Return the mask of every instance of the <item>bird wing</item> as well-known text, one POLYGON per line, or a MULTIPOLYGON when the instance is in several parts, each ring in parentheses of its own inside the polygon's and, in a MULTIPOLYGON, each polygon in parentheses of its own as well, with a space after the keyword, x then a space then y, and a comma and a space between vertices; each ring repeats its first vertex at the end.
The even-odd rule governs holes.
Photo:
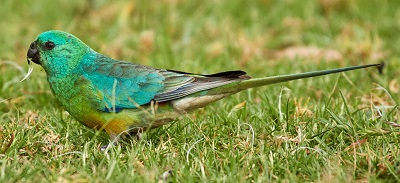
POLYGON ((184 72, 178 71, 168 70, 164 70, 159 73, 166 77, 165 82, 164 80, 165 86, 164 90, 160 93, 156 95, 154 99, 159 102, 163 102, 178 99, 191 94, 202 91, 214 88, 234 82, 238 80, 248 79, 251 77, 246 76, 244 71, 230 71, 224 72, 208 75, 202 75, 184 72), (186 80, 183 82, 181 82, 182 78, 181 74, 185 77, 190 77, 190 80, 186 80))
POLYGON ((123 61, 117 61, 105 56, 101 55, 97 56, 95 64, 84 64, 83 68, 84 72, 83 77, 90 81, 99 95, 101 101, 98 109, 109 112, 115 111, 117 112, 123 109, 130 108, 130 109, 150 103, 153 100, 157 102, 165 102, 181 98, 194 93, 224 85, 243 78, 246 73, 242 71, 231 71, 209 75, 201 75, 177 71, 157 69, 123 61))

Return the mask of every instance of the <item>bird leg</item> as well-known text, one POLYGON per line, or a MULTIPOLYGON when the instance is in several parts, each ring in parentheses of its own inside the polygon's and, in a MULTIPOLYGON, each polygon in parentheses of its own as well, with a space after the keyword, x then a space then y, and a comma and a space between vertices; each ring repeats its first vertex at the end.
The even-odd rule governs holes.
POLYGON ((139 141, 143 138, 143 134, 144 130, 143 128, 139 128, 139 129, 132 130, 129 132, 123 132, 117 135, 113 134, 109 134, 110 138, 110 143, 106 145, 101 146, 100 149, 101 151, 105 151, 112 147, 113 146, 117 144, 120 139, 121 138, 126 139, 126 136, 131 137, 130 139, 135 139, 138 141, 139 141))
POLYGON ((143 135, 145 129, 143 128, 136 128, 132 129, 129 133, 130 137, 134 137, 134 139, 137 139, 135 140, 140 141, 142 139, 143 135))

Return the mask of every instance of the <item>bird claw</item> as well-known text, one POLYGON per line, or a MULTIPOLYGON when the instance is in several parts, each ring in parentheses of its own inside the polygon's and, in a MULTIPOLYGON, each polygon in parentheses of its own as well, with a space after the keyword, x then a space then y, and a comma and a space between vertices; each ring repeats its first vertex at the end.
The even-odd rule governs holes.
POLYGON ((172 170, 168 170, 166 171, 159 177, 159 181, 158 182, 160 183, 167 182, 169 177, 173 176, 173 172, 172 170))
POLYGON ((112 141, 110 143, 106 145, 102 145, 100 148, 100 151, 104 152, 109 151, 107 150, 111 148, 117 143, 112 141))
POLYGON ((104 151, 102 152, 106 151, 109 145, 103 145, 100 147, 100 151, 104 151))
POLYGON ((100 150, 104 152, 105 151, 106 151, 110 148, 114 146, 114 145, 118 143, 119 137, 119 135, 109 135, 110 137, 110 143, 106 145, 102 145, 100 148, 100 150))

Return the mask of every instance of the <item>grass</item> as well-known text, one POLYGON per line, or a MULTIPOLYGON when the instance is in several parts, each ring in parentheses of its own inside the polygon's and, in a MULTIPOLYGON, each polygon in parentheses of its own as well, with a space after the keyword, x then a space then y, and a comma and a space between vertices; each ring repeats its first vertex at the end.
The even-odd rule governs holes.
POLYGON ((171 170, 173 174, 166 181, 180 182, 400 182, 400 166, 398 106, 400 88, 399 73, 400 39, 397 35, 400 29, 399 2, 395 1, 330 0, 298 1, 199 1, 167 0, 154 2, 146 1, 51 1, 18 1, 4 0, 0 9, 0 42, 0 144, 0 182, 158 182, 165 171, 171 170), (228 70, 246 70, 252 77, 260 77, 371 63, 386 62, 382 75, 375 69, 367 69, 291 82, 245 91, 210 105, 163 127, 147 132, 141 141, 126 141, 105 153, 98 150, 101 145, 108 143, 108 135, 84 127, 69 116, 51 93, 44 71, 36 65, 30 78, 22 83, 18 82, 27 70, 26 53, 29 45, 38 34, 49 29, 60 29, 73 33, 97 51, 118 59, 128 60, 156 67, 202 73, 210 73, 228 70))

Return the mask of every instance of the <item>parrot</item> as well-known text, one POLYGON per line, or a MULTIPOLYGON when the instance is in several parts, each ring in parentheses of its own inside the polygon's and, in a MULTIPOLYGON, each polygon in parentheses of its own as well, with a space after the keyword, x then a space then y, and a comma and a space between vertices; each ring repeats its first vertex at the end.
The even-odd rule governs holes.
POLYGON ((212 74, 198 74, 173 70, 155 68, 126 61, 116 60, 95 51, 78 38, 70 33, 58 30, 52 30, 41 33, 30 45, 27 54, 27 61, 32 69, 32 62, 41 66, 46 73, 48 82, 52 92, 55 97, 72 117, 87 127, 103 131, 109 135, 111 142, 117 142, 122 134, 133 133, 141 133, 145 129, 152 129, 168 123, 179 117, 226 97, 247 89, 271 84, 353 70, 376 66, 381 64, 372 64, 293 74, 273 76, 261 78, 251 78, 246 72, 238 70, 228 71, 212 74))

